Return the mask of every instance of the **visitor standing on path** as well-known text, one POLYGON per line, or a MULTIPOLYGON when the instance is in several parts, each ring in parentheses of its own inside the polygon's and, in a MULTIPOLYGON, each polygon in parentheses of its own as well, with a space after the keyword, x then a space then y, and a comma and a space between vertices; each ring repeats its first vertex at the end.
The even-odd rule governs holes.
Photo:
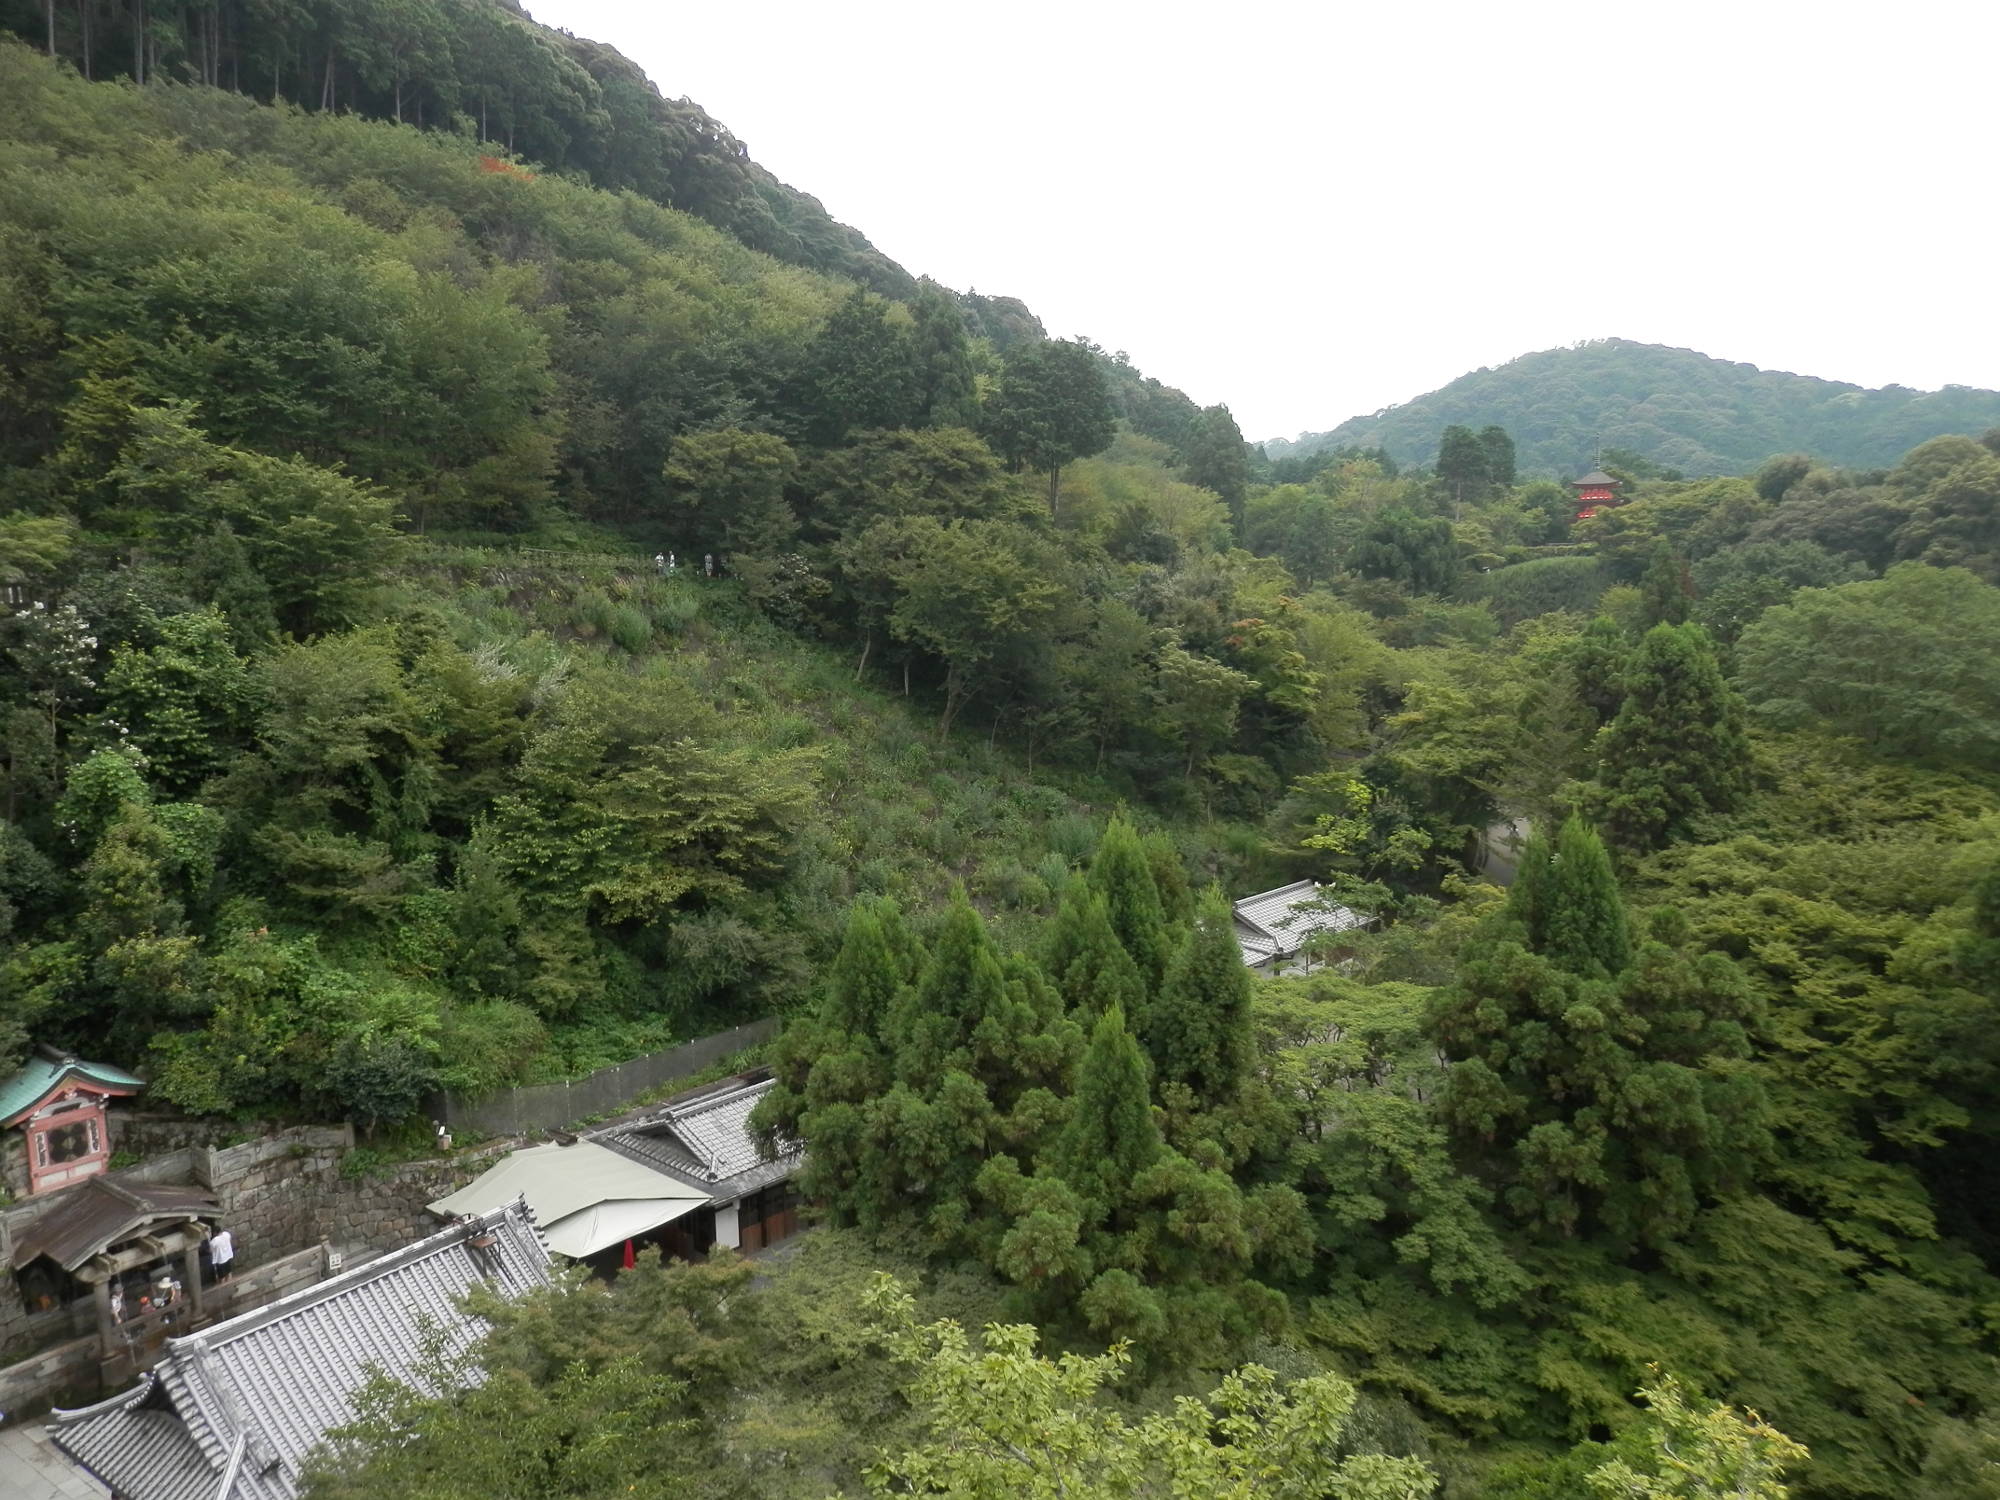
POLYGON ((234 1255, 233 1237, 228 1229, 221 1229, 214 1234, 209 1243, 214 1279, 218 1283, 228 1279, 231 1272, 234 1255))

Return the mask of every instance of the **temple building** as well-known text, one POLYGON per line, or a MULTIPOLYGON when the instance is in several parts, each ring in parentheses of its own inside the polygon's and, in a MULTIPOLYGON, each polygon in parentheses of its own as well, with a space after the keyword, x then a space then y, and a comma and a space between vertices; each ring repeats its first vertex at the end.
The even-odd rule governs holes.
POLYGON ((1580 521, 1589 519, 1603 510, 1614 508, 1622 503, 1619 493, 1623 482, 1600 470, 1594 470, 1570 483, 1575 491, 1576 519, 1580 521))
POLYGON ((1313 953, 1304 952, 1310 941, 1323 935, 1362 930, 1373 920, 1347 907, 1329 902, 1323 887, 1309 879, 1232 902, 1235 934, 1245 965, 1261 976, 1308 973, 1322 965, 1328 955, 1321 944, 1315 944, 1313 953))
POLYGON ((111 1154, 111 1130, 105 1107, 110 1100, 132 1096, 145 1087, 142 1079, 109 1064, 85 1061, 53 1048, 37 1047, 25 1066, 0 1087, 0 1130, 20 1129, 22 1158, 8 1162, 10 1185, 27 1195, 54 1191, 103 1172, 111 1154))
POLYGON ((465 1291, 481 1283, 510 1298, 549 1283, 551 1259, 526 1205, 515 1202, 451 1226, 423 1240, 200 1332, 168 1339, 166 1355, 133 1389, 94 1406, 55 1413, 49 1433, 57 1446, 125 1500, 296 1500, 303 1461, 328 1432, 352 1421, 352 1397, 373 1370, 404 1380, 419 1368, 429 1341, 438 1339, 445 1354, 461 1352, 485 1330, 461 1305, 465 1291))
POLYGON ((748 1125, 749 1114, 773 1084, 768 1070, 757 1070, 686 1092, 663 1104, 580 1135, 561 1134, 552 1143, 514 1152, 469 1185, 428 1205, 438 1215, 481 1212, 517 1196, 526 1198, 557 1254, 596 1263, 602 1271, 647 1246, 690 1260, 705 1256, 714 1245, 752 1251, 786 1238, 798 1228, 798 1200, 791 1180, 804 1160, 800 1143, 783 1143, 768 1156, 748 1125))

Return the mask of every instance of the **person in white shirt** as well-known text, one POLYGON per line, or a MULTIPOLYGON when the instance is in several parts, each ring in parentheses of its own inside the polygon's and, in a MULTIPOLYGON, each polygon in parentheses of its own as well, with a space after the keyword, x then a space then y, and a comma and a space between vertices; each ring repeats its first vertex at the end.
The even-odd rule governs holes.
POLYGON ((220 1282, 227 1280, 230 1276, 234 1254, 233 1239, 228 1229, 220 1229, 212 1236, 209 1243, 211 1260, 215 1281, 220 1282))

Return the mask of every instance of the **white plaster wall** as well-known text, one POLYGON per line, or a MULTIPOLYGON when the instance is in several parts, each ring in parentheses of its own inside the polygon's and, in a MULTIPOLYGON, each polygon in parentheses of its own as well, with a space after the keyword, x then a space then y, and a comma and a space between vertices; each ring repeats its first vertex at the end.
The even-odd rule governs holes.
POLYGON ((716 1206, 714 1211, 716 1243, 731 1248, 740 1248, 739 1200, 716 1206))

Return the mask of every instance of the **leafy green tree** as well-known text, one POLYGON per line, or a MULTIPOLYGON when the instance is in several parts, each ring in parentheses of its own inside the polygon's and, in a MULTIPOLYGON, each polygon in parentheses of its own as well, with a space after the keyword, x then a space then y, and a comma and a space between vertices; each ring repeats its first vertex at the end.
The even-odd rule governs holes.
POLYGON ((242 744, 258 709, 256 680, 249 663, 233 650, 228 619, 212 608, 205 612, 174 615, 157 622, 157 642, 146 648, 127 643, 113 648, 104 687, 107 712, 145 754, 153 779, 167 792, 189 792, 219 767, 232 748, 242 744))
POLYGON ((1157 721, 1169 741, 1185 748, 1182 775, 1188 778, 1234 738, 1241 704, 1255 686, 1252 678, 1171 640, 1158 651, 1152 693, 1157 721))
POLYGON ((1103 450, 1113 437, 1115 416, 1097 354, 1081 341, 1044 340, 1016 347, 1008 353, 999 381, 986 403, 982 428, 991 446, 1018 471, 1024 464, 1049 474, 1049 508, 1052 516, 1057 510, 1061 472, 1065 465, 1103 450))
POLYGON ((718 552, 765 555, 782 552, 799 527, 784 494, 798 467, 791 446, 775 435, 731 429, 686 434, 676 440, 663 473, 679 512, 676 531, 685 547, 718 552))
POLYGON ((1750 761, 1742 700, 1723 678, 1705 632, 1698 626, 1659 624, 1642 637, 1624 672, 1624 702, 1599 739, 1600 821, 1616 845, 1641 851, 1690 836, 1699 817, 1731 811, 1749 787, 1750 761))
POLYGON ((1731 646, 1769 607, 1788 602, 1800 588, 1824 588, 1867 578, 1868 569, 1855 559, 1838 557, 1812 541, 1752 542, 1714 554, 1695 565, 1692 575, 1696 591, 1694 618, 1721 643, 1731 646))
POLYGON ((1389 579, 1414 594, 1444 594, 1453 589, 1460 575, 1460 564, 1450 522, 1441 518, 1424 519, 1403 507, 1392 507, 1381 512, 1349 554, 1348 567, 1366 577, 1389 579))
POLYGON ((1490 450, 1479 434, 1461 424, 1445 427, 1440 439, 1434 470, 1450 495, 1455 506, 1481 503, 1494 481, 1489 470, 1490 450))
POLYGON ((1809 1459, 1808 1450, 1762 1420, 1754 1411, 1741 1414, 1721 1403, 1703 1411, 1692 1406, 1677 1379, 1653 1367, 1653 1379, 1637 1393, 1648 1404, 1639 1458, 1615 1457, 1589 1474, 1588 1483, 1599 1500, 1785 1500, 1793 1492, 1783 1481, 1786 1472, 1809 1459))
POLYGON ((1037 502, 1020 480, 1006 474, 996 456, 976 435, 961 428, 944 427, 928 430, 877 430, 858 434, 844 447, 814 457, 802 470, 799 487, 810 495, 802 516, 809 535, 820 538, 858 538, 873 521, 883 518, 927 518, 1029 521, 1038 514, 1037 502))
POLYGON ((1219 495, 1236 525, 1242 525, 1249 475, 1247 449, 1241 431, 1226 405, 1203 408, 1190 422, 1181 443, 1188 480, 1219 495))
POLYGON ((1739 647, 1739 677, 1756 717, 1783 729, 1818 723, 1861 740, 1880 754, 1987 764, 2000 749, 2000 589, 1964 571, 1903 562, 1880 579, 1800 591, 1789 603, 1770 609, 1745 632, 1739 647))
POLYGON ((802 395, 807 440, 820 446, 837 445, 853 430, 910 427, 919 407, 918 371, 908 322, 883 298, 859 287, 836 307, 807 354, 802 395))
POLYGON ((889 618, 891 633, 933 652, 946 665, 945 699, 939 722, 939 734, 947 733, 963 706, 988 683, 988 670, 1007 654, 1027 651, 1062 596, 1060 584, 1040 563, 1044 558, 1031 533, 1007 523, 969 521, 914 532, 916 544, 894 574, 899 591, 889 618))
POLYGON ((2000 455, 1967 437, 1949 435, 1932 439, 1910 451, 1889 477, 1892 485, 1909 499, 1911 512, 1894 537, 1895 557, 1921 560, 1935 567, 1962 566, 1991 582, 2000 583, 2000 483, 2000 455))
POLYGON ((1038 1331, 1027 1325, 989 1325, 977 1351, 960 1326, 947 1320, 919 1326, 908 1294, 886 1277, 869 1297, 891 1353, 912 1371, 910 1398, 920 1414, 927 1440, 904 1451, 885 1453, 868 1472, 870 1490, 881 1495, 916 1492, 973 1500, 1051 1500, 1067 1496, 1210 1496, 1225 1500, 1417 1500, 1433 1493, 1437 1479, 1422 1461, 1370 1453, 1337 1458, 1356 1395, 1338 1376, 1313 1376, 1282 1388, 1273 1372, 1253 1364, 1232 1373, 1204 1400, 1182 1397, 1171 1412, 1130 1423, 1100 1396, 1130 1361, 1122 1343, 1100 1357, 1067 1354, 1053 1361, 1037 1353, 1038 1331))

